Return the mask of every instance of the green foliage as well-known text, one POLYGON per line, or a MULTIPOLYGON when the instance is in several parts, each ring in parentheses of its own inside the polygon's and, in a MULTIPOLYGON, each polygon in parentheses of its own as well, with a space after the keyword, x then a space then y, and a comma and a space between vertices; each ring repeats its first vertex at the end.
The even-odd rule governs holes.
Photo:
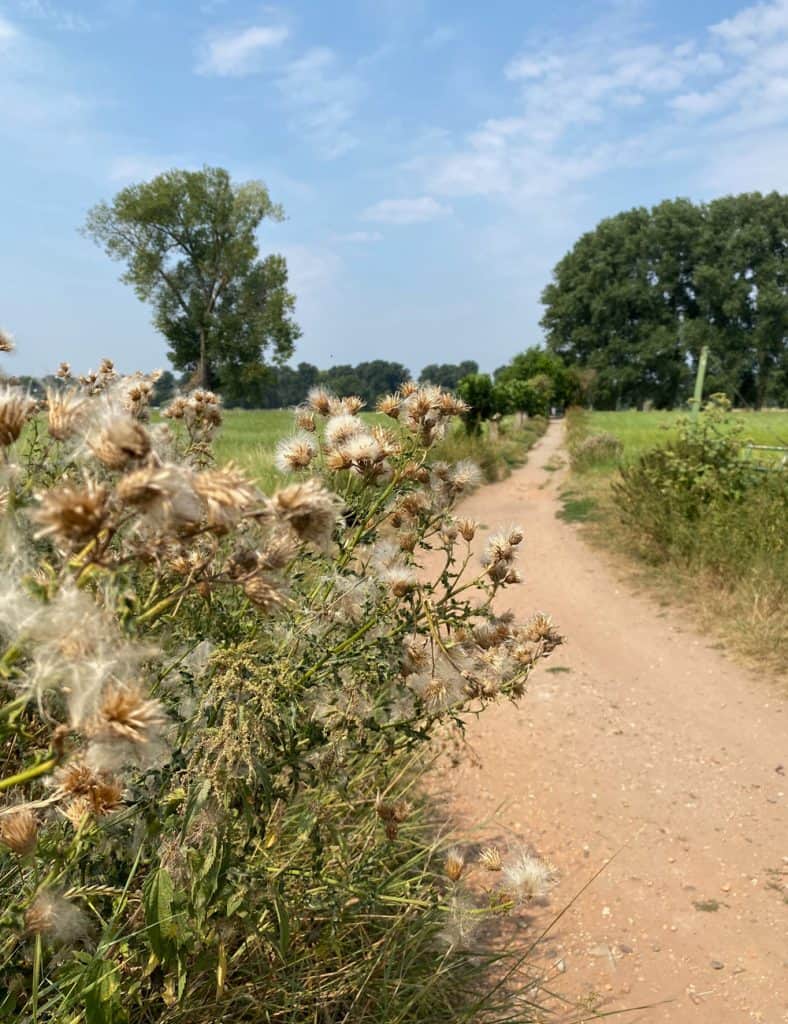
POLYGON ((494 376, 497 383, 513 386, 520 402, 515 408, 533 414, 547 414, 550 401, 562 408, 575 404, 582 398, 583 389, 577 369, 567 367, 561 357, 546 349, 533 346, 516 356, 506 365, 497 369, 494 376), (530 392, 523 388, 524 384, 530 385, 530 392))
POLYGON ((589 434, 581 439, 574 439, 569 447, 571 465, 572 469, 580 473, 589 469, 616 463, 620 458, 623 451, 623 445, 619 438, 612 434, 606 432, 589 434))
POLYGON ((489 419, 497 414, 502 414, 501 403, 506 401, 506 392, 496 391, 493 381, 489 374, 481 373, 473 373, 463 378, 458 384, 457 393, 469 408, 464 417, 468 434, 480 434, 482 422, 489 419))
POLYGON ((696 205, 685 199, 666 201, 649 210, 639 207, 603 221, 592 231, 584 235, 554 269, 553 280, 544 290, 544 324, 550 349, 572 366, 594 372, 591 393, 595 406, 609 408, 653 402, 659 407, 676 407, 689 396, 701 346, 708 344, 711 351, 708 391, 724 391, 759 408, 766 402, 786 404, 788 298, 783 240, 788 226, 788 196, 753 193, 696 205))
POLYGON ((89 211, 84 233, 102 246, 111 258, 127 264, 122 279, 133 286, 139 298, 154 305, 154 323, 170 343, 170 358, 176 368, 191 373, 201 386, 222 386, 229 401, 265 375, 264 355, 269 349, 278 361, 290 356, 300 332, 292 318, 295 300, 288 291, 285 258, 274 254, 260 260, 256 234, 263 219, 282 220, 284 215, 260 181, 233 185, 226 170, 206 167, 199 172, 171 170, 148 182, 123 188, 110 204, 102 202, 89 211))
POLYGON ((511 966, 484 946, 473 925, 547 890, 550 872, 530 858, 527 872, 502 873, 468 885, 468 875, 483 868, 467 853, 449 870, 418 784, 437 742, 460 743, 464 721, 492 704, 522 697, 530 670, 561 641, 549 619, 539 614, 523 626, 492 614, 492 600, 519 580, 514 563, 523 534, 515 526, 491 538, 478 565, 470 545, 477 524, 455 518, 451 508, 478 478, 473 465, 436 462, 433 446, 460 407, 450 394, 412 388, 393 396, 389 430, 358 418, 355 404, 317 395, 304 431, 277 448, 280 468, 299 467, 272 496, 263 495, 239 469, 213 464, 212 440, 222 415, 216 396, 201 390, 175 399, 156 426, 146 422, 150 379, 121 379, 107 362, 98 373, 49 393, 45 415, 13 389, 0 405, 6 473, 0 537, 3 578, 0 604, 0 1018, 22 1024, 211 1024, 225 1022, 420 1022, 530 1019, 530 1010, 514 1013, 500 982, 511 966))
POLYGON ((457 364, 429 364, 423 368, 419 377, 419 382, 425 384, 432 384, 450 390, 456 390, 461 380, 465 377, 479 372, 478 362, 472 360, 467 360, 457 364))
POLYGON ((479 432, 470 433, 463 427, 456 424, 434 448, 435 457, 451 463, 472 460, 479 467, 486 482, 495 482, 507 478, 513 469, 524 464, 529 450, 544 433, 547 427, 547 420, 541 417, 534 416, 522 424, 517 424, 513 419, 507 418, 501 421, 495 437, 490 437, 489 424, 481 427, 479 432))

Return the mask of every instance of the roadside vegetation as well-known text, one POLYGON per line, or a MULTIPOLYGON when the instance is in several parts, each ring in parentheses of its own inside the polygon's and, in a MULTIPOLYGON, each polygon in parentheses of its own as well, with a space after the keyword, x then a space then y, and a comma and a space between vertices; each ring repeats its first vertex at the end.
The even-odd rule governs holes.
POLYGON ((149 421, 150 377, 120 377, 108 361, 97 372, 77 379, 64 364, 43 408, 13 384, 0 389, 0 442, 4 457, 0 519, 0 746, 0 1019, 22 1024, 213 1024, 217 1022, 353 1022, 534 1021, 534 981, 516 955, 502 957, 486 944, 478 927, 548 894, 552 871, 525 848, 446 848, 419 787, 438 740, 463 757, 462 723, 492 704, 522 698, 531 670, 562 641, 551 621, 541 613, 522 623, 494 615, 491 600, 520 580, 516 562, 523 532, 513 525, 492 536, 480 564, 470 551, 477 524, 456 516, 452 508, 480 479, 473 464, 433 461, 433 447, 464 405, 437 388, 405 387, 382 402, 387 427, 358 417, 358 403, 317 389, 276 451, 277 469, 288 477, 267 496, 242 470, 216 464, 212 445, 223 416, 217 396, 200 388, 174 400, 156 424, 149 421), (439 554, 436 572, 428 572, 427 553, 439 554))
POLYGON ((646 568, 648 581, 687 600, 703 620, 729 646, 780 673, 788 667, 788 538, 784 527, 788 519, 788 472, 776 466, 777 453, 748 450, 747 443, 778 444, 788 436, 788 412, 731 413, 724 398, 711 401, 695 421, 685 415, 662 413, 591 413, 573 409, 568 416, 568 438, 572 475, 563 493, 565 520, 587 523, 591 536, 612 550, 626 553, 646 568))

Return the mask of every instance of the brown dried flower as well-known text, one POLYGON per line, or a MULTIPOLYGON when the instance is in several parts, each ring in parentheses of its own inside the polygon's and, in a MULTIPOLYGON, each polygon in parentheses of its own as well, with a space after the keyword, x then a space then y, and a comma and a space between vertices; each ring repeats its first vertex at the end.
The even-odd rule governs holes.
POLYGON ((88 441, 88 445, 95 457, 108 469, 124 469, 130 462, 142 460, 151 450, 150 436, 142 425, 126 415, 114 417, 96 434, 88 441))
POLYGON ((166 720, 160 701, 146 697, 140 687, 135 684, 123 685, 119 684, 113 686, 104 694, 96 721, 92 725, 90 731, 104 739, 114 738, 140 744, 147 743, 156 736, 166 720))
POLYGON ((37 537, 51 536, 64 546, 78 547, 97 537, 105 525, 109 516, 108 488, 86 477, 81 487, 68 484, 50 490, 38 495, 40 506, 31 513, 31 518, 41 525, 37 537))
POLYGON ((0 389, 0 446, 6 447, 17 440, 25 424, 35 411, 38 404, 34 399, 19 388, 6 386, 0 389))
POLYGON ((325 549, 330 542, 339 517, 338 503, 336 497, 324 488, 318 480, 311 479, 302 483, 294 484, 276 492, 269 504, 270 509, 279 520, 293 530, 300 540, 314 544, 318 547, 325 549))
POLYGON ((0 841, 18 856, 26 856, 34 851, 37 843, 38 829, 36 818, 30 809, 25 807, 0 816, 0 841))
POLYGON ((48 433, 56 440, 63 441, 75 435, 83 425, 87 408, 87 398, 74 388, 59 390, 48 388, 46 394, 48 413, 48 433))

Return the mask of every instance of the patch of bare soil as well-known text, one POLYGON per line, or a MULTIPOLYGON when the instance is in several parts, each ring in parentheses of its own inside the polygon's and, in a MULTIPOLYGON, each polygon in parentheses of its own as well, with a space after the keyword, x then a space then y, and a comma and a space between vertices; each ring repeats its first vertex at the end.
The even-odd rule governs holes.
MULTIPOLYGON (((665 609, 632 589, 573 528, 556 518, 562 473, 544 469, 562 448, 563 426, 555 422, 531 453, 529 463, 504 482, 484 488, 464 503, 462 512, 480 521, 479 548, 490 530, 505 522, 522 523, 526 536, 521 562, 526 584, 508 591, 502 602, 523 618, 538 609, 551 613, 568 642, 534 672, 520 709, 501 704, 469 726, 468 740, 482 762, 477 767, 465 760, 442 777, 456 820, 468 823, 488 820, 487 837, 496 832, 504 845, 525 842, 556 866, 560 879, 549 910, 531 914, 527 937, 509 929, 509 943, 528 942, 610 856, 616 857, 558 924, 541 951, 563 971, 555 989, 602 1012, 670 1000, 621 1019, 654 1022, 728 1024, 753 1021, 775 1024, 788 1020, 788 712, 778 689, 726 658, 684 620, 679 609, 665 609)), ((578 1010, 568 1010, 563 1019, 579 1019, 578 1010)))

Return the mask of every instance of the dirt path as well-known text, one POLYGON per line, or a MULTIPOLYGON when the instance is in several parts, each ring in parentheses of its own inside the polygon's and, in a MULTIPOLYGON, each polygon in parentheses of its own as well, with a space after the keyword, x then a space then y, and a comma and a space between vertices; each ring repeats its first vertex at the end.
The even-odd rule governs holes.
POLYGON ((503 605, 524 616, 537 609, 550 612, 569 642, 531 676, 529 695, 518 710, 502 704, 469 728, 469 740, 481 759, 481 768, 464 764, 447 778, 455 813, 465 822, 494 817, 501 836, 525 841, 558 867, 561 880, 552 902, 553 910, 565 904, 609 856, 628 844, 560 923, 548 951, 567 968, 556 987, 575 998, 594 990, 609 1010, 669 999, 672 1003, 618 1019, 654 1022, 788 1022, 788 815, 788 712, 777 692, 711 648, 712 640, 692 631, 677 610, 666 610, 635 592, 567 525, 556 518, 560 475, 542 467, 562 447, 563 425, 554 422, 524 467, 503 483, 487 487, 465 502, 462 510, 489 529, 506 522, 523 523, 526 535, 521 564, 527 582, 509 592, 503 605))

